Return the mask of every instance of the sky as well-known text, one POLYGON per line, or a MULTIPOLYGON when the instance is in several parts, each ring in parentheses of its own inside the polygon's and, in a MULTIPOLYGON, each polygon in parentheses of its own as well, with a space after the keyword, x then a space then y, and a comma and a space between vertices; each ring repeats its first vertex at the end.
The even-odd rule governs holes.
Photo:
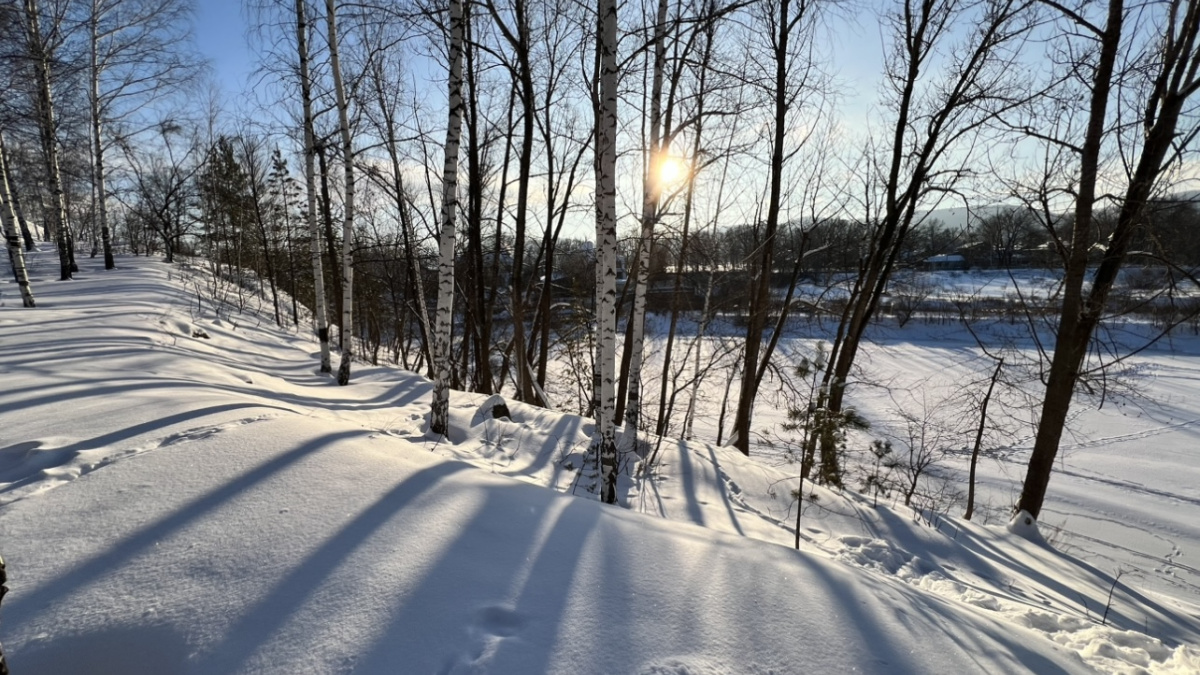
POLYGON ((248 41, 246 13, 241 0, 198 0, 195 4, 195 42, 202 55, 209 60, 215 81, 225 92, 231 96, 245 89, 257 64, 257 56, 250 50, 248 41))
MULTIPOLYGON (((200 52, 209 62, 215 82, 233 103, 250 85, 260 57, 250 48, 248 15, 244 0, 195 0, 195 43, 200 52)), ((874 97, 882 58, 882 36, 873 11, 864 11, 857 15, 842 15, 830 17, 826 36, 832 68, 839 76, 839 94, 843 100, 843 110, 858 118, 864 117, 874 97)))

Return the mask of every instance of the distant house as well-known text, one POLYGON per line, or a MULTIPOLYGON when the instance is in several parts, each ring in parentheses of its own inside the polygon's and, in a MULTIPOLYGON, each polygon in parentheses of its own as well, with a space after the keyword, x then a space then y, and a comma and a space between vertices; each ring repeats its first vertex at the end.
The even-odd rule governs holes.
POLYGON ((922 268, 929 270, 967 270, 969 266, 965 257, 959 254, 945 254, 941 255, 937 255, 926 258, 922 261, 922 268))

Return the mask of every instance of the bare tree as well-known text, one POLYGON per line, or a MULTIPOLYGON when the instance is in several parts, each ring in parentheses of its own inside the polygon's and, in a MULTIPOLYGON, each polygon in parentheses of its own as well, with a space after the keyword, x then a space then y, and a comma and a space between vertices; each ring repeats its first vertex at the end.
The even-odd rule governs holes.
POLYGON ((162 145, 147 152, 136 151, 127 144, 123 144, 124 156, 133 173, 130 214, 161 239, 167 262, 174 262, 176 253, 192 234, 195 223, 191 210, 194 188, 193 179, 204 166, 201 144, 191 131, 172 121, 164 121, 159 124, 157 139, 162 145))
POLYGON ((661 169, 669 160, 666 151, 669 146, 664 137, 664 107, 663 92, 666 75, 669 0, 657 0, 651 30, 650 52, 651 56, 651 86, 648 94, 647 145, 643 151, 642 206, 640 229, 634 261, 632 282, 634 295, 625 350, 628 358, 623 360, 616 415, 625 422, 625 432, 630 448, 635 449, 641 414, 641 371, 644 347, 644 330, 651 247, 655 227, 660 217, 659 210, 663 187, 661 169))
POLYGON ((337 375, 338 384, 343 386, 349 384, 354 348, 354 334, 352 318, 353 299, 354 211, 355 181, 353 147, 348 110, 348 101, 340 61, 338 35, 334 0, 326 0, 326 19, 330 57, 330 68, 333 76, 341 138, 345 180, 343 202, 344 216, 342 249, 342 305, 341 324, 342 354, 337 375))
MULTIPOLYGON (((866 330, 884 294, 908 234, 919 221, 917 209, 959 189, 970 170, 974 137, 990 121, 1033 95, 1024 84, 1018 86, 1013 77, 1016 56, 1032 22, 1029 0, 986 0, 977 3, 954 0, 903 0, 889 20, 894 39, 885 75, 885 90, 892 99, 890 137, 878 159, 868 151, 863 188, 865 219, 871 228, 868 246, 837 329, 831 352, 831 367, 825 371, 817 406, 835 420, 842 413, 845 391, 866 330), (976 26, 958 45, 952 27, 968 22, 976 26)), ((810 440, 821 445, 819 480, 840 484, 841 471, 836 444, 828 434, 810 440)))
POLYGON ((984 434, 988 423, 988 410, 996 385, 1000 378, 1004 364, 1004 357, 997 357, 995 370, 989 380, 988 387, 980 403, 979 420, 974 438, 969 462, 968 491, 966 504, 963 519, 971 520, 974 512, 977 463, 981 453, 984 434))
POLYGON ((755 226, 750 299, 741 379, 734 420, 732 444, 745 454, 749 454, 753 409, 765 364, 769 361, 770 353, 762 354, 762 342, 771 302, 771 283, 784 198, 785 164, 796 152, 789 141, 798 107, 807 102, 800 97, 819 97, 817 61, 812 54, 816 17, 822 3, 818 0, 775 0, 760 6, 760 20, 770 48, 770 72, 763 85, 771 104, 770 126, 772 135, 766 215, 761 227, 755 226))
POLYGON ((1037 432, 1018 508, 1036 520, 1040 515, 1071 401, 1081 376, 1090 343, 1103 318, 1116 277, 1129 254, 1134 234, 1142 222, 1146 205, 1169 167, 1189 149, 1200 130, 1190 103, 1200 84, 1200 1, 1174 0, 1147 7, 1126 7, 1123 0, 1109 0, 1102 17, 1047 1, 1062 16, 1064 40, 1085 44, 1084 59, 1065 64, 1071 74, 1065 86, 1086 88, 1083 137, 1079 139, 1042 136, 1048 143, 1065 148, 1076 158, 1072 228, 1059 243, 1065 270, 1062 304, 1037 432), (1125 188, 1116 202, 1117 214, 1099 263, 1088 284, 1089 252, 1098 202, 1105 197, 1098 186, 1105 177, 1104 153, 1115 146, 1120 155, 1125 188), (1118 106, 1118 124, 1112 125, 1114 99, 1132 107, 1118 106), (1136 110, 1138 118, 1126 118, 1126 109, 1136 110))
POLYGON ((601 501, 612 504, 617 503, 616 489, 618 466, 615 425, 616 263, 616 150, 618 83, 617 46, 617 0, 597 0, 597 17, 598 21, 596 67, 598 76, 594 96, 596 127, 596 233, 597 355, 594 379, 596 420, 595 446, 601 478, 601 501))
POLYGON ((305 174, 307 201, 306 215, 309 227, 314 289, 314 299, 313 316, 320 345, 320 373, 331 373, 331 365, 324 280, 321 258, 321 239, 317 216, 317 189, 315 179, 315 131, 312 107, 311 78, 309 63, 310 56, 308 46, 308 23, 305 8, 305 0, 295 0, 296 30, 302 110, 305 174))
POLYGON ((106 270, 114 267, 107 200, 105 157, 108 144, 104 140, 104 127, 127 120, 141 108, 188 81, 196 71, 196 64, 180 47, 187 42, 188 6, 179 0, 87 0, 85 21, 87 25, 89 66, 89 100, 94 186, 98 219, 106 270))
POLYGON ((73 271, 73 259, 67 222, 62 178, 60 170, 58 133, 52 89, 52 56, 49 42, 44 38, 40 23, 38 0, 24 0, 24 13, 27 53, 34 66, 36 83, 34 96, 42 147, 46 184, 50 192, 51 202, 46 210, 49 217, 49 226, 56 239, 60 262, 60 280, 71 280, 73 271))
POLYGON ((7 245, 11 266, 22 297, 23 306, 29 308, 35 307, 35 301, 30 284, 15 211, 12 207, 13 199, 8 180, 6 155, 2 131, 0 133, 0 222, 7 245))
POLYGON ((430 354, 433 331, 431 327, 418 252, 418 243, 412 213, 412 198, 406 185, 402 165, 403 158, 400 134, 400 109, 403 92, 395 87, 393 79, 399 69, 389 74, 389 55, 377 54, 368 67, 367 82, 374 97, 372 102, 363 106, 366 118, 372 125, 387 156, 390 171, 386 177, 375 166, 366 166, 366 174, 392 201, 399 221, 406 288, 404 296, 409 299, 398 319, 411 315, 415 320, 419 334, 420 352, 432 368, 434 360, 430 354))
POLYGON ((536 94, 534 86, 531 15, 528 0, 514 0, 510 11, 514 25, 510 26, 493 0, 488 0, 485 4, 501 34, 511 49, 511 60, 504 63, 512 78, 514 95, 520 104, 521 128, 518 158, 517 197, 515 208, 510 302, 513 330, 512 352, 515 360, 514 375, 518 400, 544 404, 532 385, 531 371, 527 360, 525 314, 525 244, 530 190, 532 181, 533 147, 535 136, 536 94))
POLYGON ((463 0, 451 0, 449 10, 449 29, 448 120, 444 152, 445 156, 442 179, 442 201, 440 219, 437 313, 433 354, 435 362, 435 383, 429 430, 444 437, 448 430, 449 387, 454 295, 455 222, 458 208, 458 160, 463 113, 462 74, 464 31, 463 0))

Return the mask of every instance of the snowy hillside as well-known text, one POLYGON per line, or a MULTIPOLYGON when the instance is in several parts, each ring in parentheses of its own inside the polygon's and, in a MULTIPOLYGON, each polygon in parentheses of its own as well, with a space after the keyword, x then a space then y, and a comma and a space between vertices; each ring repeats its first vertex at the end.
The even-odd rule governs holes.
MULTIPOLYGON (((591 421, 511 403, 510 421, 477 414, 485 397, 454 393, 449 441, 436 442, 423 434, 431 386, 414 373, 359 364, 349 388, 318 374, 308 331, 280 330, 251 310, 215 315, 186 274, 159 261, 124 257, 110 273, 88 259, 74 282, 51 281, 52 251, 32 256, 38 309, 21 309, 10 278, 0 287, 0 551, 8 565, 10 593, 0 607, 0 638, 15 675, 74 673, 538 673, 670 675, 841 673, 1200 672, 1200 600, 1193 581, 1145 590, 1091 563, 1086 543, 1062 552, 993 524, 917 519, 905 508, 821 490, 801 521, 802 548, 793 550, 795 467, 773 465, 705 444, 663 442, 663 463, 649 477, 624 479, 621 509, 600 505, 589 494, 581 465, 591 421)), ((1200 501, 1194 486, 1169 483, 1180 550, 1200 551, 1200 501)), ((1114 518, 1144 508, 1137 493, 1116 493, 1129 501, 1105 505, 1114 518)), ((1177 448, 1167 458, 1193 472, 1200 455, 1177 448)), ((1139 476, 1152 481, 1152 461, 1145 460, 1139 476)))

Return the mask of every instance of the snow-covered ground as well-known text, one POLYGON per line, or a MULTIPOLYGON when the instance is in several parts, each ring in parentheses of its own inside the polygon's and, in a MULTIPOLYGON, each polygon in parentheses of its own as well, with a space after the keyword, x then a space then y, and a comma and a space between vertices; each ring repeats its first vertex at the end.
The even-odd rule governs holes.
MULTIPOLYGON (((1147 384, 1162 395, 1138 409, 1086 411, 1051 487, 1049 510, 1075 534, 1059 550, 1012 533, 1003 523, 920 517, 900 505, 815 488, 801 520, 801 551, 794 551, 796 467, 701 443, 662 442, 661 461, 648 476, 624 478, 621 509, 597 504, 587 490, 591 477, 582 460, 592 426, 589 420, 511 403, 509 421, 478 414, 485 397, 454 393, 450 439, 438 442, 424 435, 430 384, 412 373, 358 364, 351 387, 316 373, 315 344, 303 331, 280 330, 253 312, 216 314, 179 268, 143 258, 121 258, 114 272, 86 259, 76 281, 54 282, 50 249, 33 255, 36 309, 20 309, 11 279, 0 287, 0 549, 8 565, 10 593, 0 607, 0 636, 14 673, 558 673, 710 675, 726 673, 1200 672, 1200 602, 1194 565, 1200 554, 1200 495, 1196 350, 1145 357, 1147 384), (1112 560, 1141 560, 1138 577, 1124 570, 1114 586, 1112 560)), ((912 363, 941 363, 928 341, 895 342, 874 351, 875 366, 917 376, 912 363)), ((1014 438, 1006 460, 986 462, 993 492, 1018 469, 1024 439, 1014 438)))

